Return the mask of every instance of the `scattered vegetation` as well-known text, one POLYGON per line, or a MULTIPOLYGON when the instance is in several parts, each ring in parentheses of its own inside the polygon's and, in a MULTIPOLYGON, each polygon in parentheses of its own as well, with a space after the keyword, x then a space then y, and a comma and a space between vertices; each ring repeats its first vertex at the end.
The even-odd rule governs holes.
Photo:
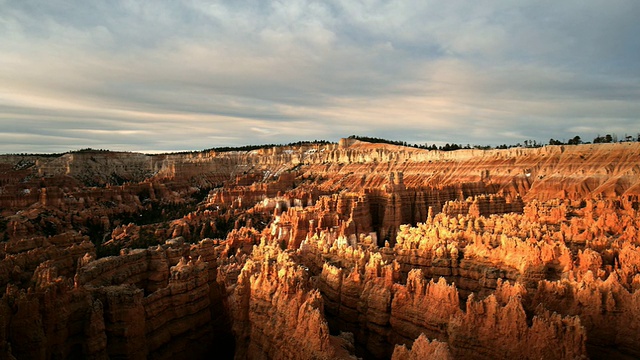
POLYGON ((380 138, 364 136, 352 135, 347 138, 372 143, 382 143, 394 145, 404 146, 408 146, 410 145, 406 143, 408 142, 389 140, 380 138))
MULTIPOLYGON (((530 148, 537 148, 547 145, 535 140, 524 140, 523 143, 509 144, 504 144, 493 147, 489 145, 474 145, 466 144, 466 145, 451 143, 447 143, 442 146, 423 144, 412 144, 402 141, 389 140, 380 138, 363 136, 352 135, 348 138, 373 143, 382 143, 416 148, 430 150, 451 151, 461 149, 478 149, 482 150, 499 149, 505 149, 521 147, 530 148)), ((640 142, 640 133, 635 137, 627 134, 619 141, 617 134, 606 134, 604 137, 599 135, 593 139, 593 143, 639 142, 640 142)), ((566 141, 557 140, 552 138, 549 140, 548 145, 570 145, 589 144, 592 142, 584 142, 580 136, 577 135, 566 141)))
POLYGON ((314 140, 312 141, 302 141, 294 142, 286 144, 272 144, 252 145, 248 145, 233 147, 226 146, 224 147, 215 147, 202 150, 188 151, 165 153, 163 154, 195 154, 209 152, 213 151, 218 152, 248 151, 278 147, 300 146, 307 145, 323 145, 330 144, 330 141, 322 140, 314 140))
POLYGON ((106 149, 100 149, 86 148, 85 148, 77 150, 69 151, 69 153, 109 153, 113 151, 106 149))
MULTIPOLYGON (((574 145, 595 143, 640 142, 640 132, 635 136, 625 134, 620 140, 616 133, 602 136, 598 134, 591 142, 584 142, 581 137, 577 135, 568 140, 559 140, 551 138, 547 144, 533 140, 524 140, 523 143, 509 144, 503 144, 495 146, 487 145, 477 145, 449 143, 439 146, 435 144, 414 144, 404 141, 392 140, 368 136, 352 135, 347 138, 354 139, 371 143, 379 143, 410 147, 421 149, 430 150, 451 151, 461 149, 477 149, 484 150, 517 148, 515 147, 535 148, 547 145, 574 145)), ((196 154, 214 151, 215 152, 249 151, 279 147, 285 147, 311 145, 322 145, 331 144, 331 141, 323 140, 314 140, 312 141, 301 141, 284 144, 272 144, 233 146, 214 147, 202 150, 172 152, 162 153, 157 155, 196 154)), ((19 156, 48 157, 60 157, 66 153, 13 153, 6 155, 19 156)), ((69 151, 68 153, 113 153, 114 151, 103 149, 84 148, 82 149, 69 151)), ((133 153, 130 151, 117 151, 117 153, 133 153)))
POLYGON ((9 153, 5 155, 14 156, 23 156, 36 157, 53 158, 60 157, 65 154, 63 153, 9 153))

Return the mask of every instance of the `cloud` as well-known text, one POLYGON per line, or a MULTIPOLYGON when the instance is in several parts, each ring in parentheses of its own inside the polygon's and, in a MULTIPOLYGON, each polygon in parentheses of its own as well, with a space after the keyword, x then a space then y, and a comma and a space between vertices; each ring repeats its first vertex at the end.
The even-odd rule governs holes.
POLYGON ((138 3, 125 1, 25 1, 0 0, 0 131, 7 140, 0 143, 0 152, 61 151, 87 146, 126 150, 184 150, 222 146, 339 138, 353 134, 387 137, 419 143, 447 142, 488 144, 515 143, 528 139, 571 138, 578 132, 586 140, 600 132, 634 132, 640 107, 640 45, 636 35, 640 29, 634 15, 640 13, 640 3, 631 0, 609 3, 593 0, 504 2, 430 1, 418 2, 344 1, 226 1, 211 3, 200 1, 138 3))

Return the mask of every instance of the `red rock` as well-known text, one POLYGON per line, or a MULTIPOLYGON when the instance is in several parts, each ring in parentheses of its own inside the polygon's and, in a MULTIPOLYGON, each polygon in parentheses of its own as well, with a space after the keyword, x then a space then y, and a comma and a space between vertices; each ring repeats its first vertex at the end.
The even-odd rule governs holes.
POLYGON ((451 360, 453 358, 446 343, 444 343, 434 340, 430 342, 428 338, 421 334, 413 343, 410 351, 403 345, 396 345, 392 356, 392 360, 405 360, 403 359, 412 360, 428 359, 439 360, 451 360))
POLYGON ((144 358, 203 357, 212 353, 240 358, 347 358, 355 353, 363 357, 508 358, 562 358, 640 356, 639 240, 640 216, 639 144, 631 143, 500 150, 431 151, 381 144, 370 144, 350 139, 335 143, 219 153, 212 151, 190 154, 152 155, 84 151, 58 157, 0 156, 0 283, 6 292, 0 304, 0 358, 144 358))

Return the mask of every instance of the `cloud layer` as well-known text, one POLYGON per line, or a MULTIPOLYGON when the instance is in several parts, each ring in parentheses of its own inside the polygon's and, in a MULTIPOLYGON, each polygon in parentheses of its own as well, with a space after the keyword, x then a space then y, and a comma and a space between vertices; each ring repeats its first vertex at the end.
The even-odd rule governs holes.
POLYGON ((73 1, 53 0, 0 0, 0 152, 56 152, 87 147, 142 151, 194 150, 212 147, 322 139, 333 140, 353 134, 383 137, 417 143, 503 144, 527 140, 569 139, 577 134, 588 140, 601 133, 635 134, 640 131, 640 27, 640 3, 634 0, 594 1, 421 1, 223 1, 211 3, 199 0, 139 2, 120 0, 73 1))

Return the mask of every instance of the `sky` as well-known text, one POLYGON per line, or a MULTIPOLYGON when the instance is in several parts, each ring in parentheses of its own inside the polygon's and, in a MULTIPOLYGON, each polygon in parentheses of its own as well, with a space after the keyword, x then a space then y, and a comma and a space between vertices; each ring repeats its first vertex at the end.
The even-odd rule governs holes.
POLYGON ((320 139, 334 141, 353 134, 424 144, 450 143, 492 145, 521 143, 529 139, 547 143, 550 138, 566 140, 578 135, 586 141, 607 133, 638 136, 640 121, 640 0, 620 0, 336 1, 250 1, 0 0, 0 153, 57 152, 86 148, 152 152, 194 150, 223 146, 281 143, 320 139))

